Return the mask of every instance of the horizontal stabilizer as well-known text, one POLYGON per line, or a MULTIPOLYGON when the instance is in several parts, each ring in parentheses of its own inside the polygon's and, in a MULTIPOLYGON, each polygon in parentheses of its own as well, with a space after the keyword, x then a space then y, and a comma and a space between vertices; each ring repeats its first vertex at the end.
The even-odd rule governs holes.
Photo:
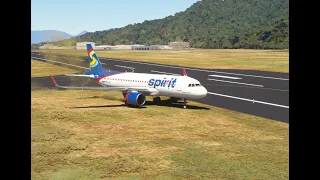
POLYGON ((90 75, 76 74, 65 74, 66 76, 70 76, 81 77, 85 77, 94 78, 94 75, 90 75))

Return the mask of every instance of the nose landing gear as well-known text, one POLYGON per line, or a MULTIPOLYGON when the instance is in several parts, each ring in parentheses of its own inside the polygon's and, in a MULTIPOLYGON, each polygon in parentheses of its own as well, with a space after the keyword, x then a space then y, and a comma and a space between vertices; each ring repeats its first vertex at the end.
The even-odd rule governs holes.
POLYGON ((185 98, 181 98, 183 99, 184 110, 186 107, 186 99, 185 98))

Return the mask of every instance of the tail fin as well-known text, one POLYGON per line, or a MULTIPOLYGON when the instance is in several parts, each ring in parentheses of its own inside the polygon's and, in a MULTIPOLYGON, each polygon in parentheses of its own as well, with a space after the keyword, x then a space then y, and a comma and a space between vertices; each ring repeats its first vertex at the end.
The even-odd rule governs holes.
POLYGON ((98 72, 103 72, 104 70, 103 66, 102 66, 98 57, 93 49, 93 48, 91 44, 87 44, 87 49, 88 55, 91 71, 98 72))

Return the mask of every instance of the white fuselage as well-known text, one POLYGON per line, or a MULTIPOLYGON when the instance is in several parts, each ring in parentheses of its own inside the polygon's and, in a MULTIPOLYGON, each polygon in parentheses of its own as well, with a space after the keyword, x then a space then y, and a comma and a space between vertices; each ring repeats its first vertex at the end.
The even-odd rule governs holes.
POLYGON ((100 79, 99 84, 103 86, 114 87, 133 87, 146 88, 149 90, 146 92, 140 92, 148 96, 165 96, 178 98, 193 99, 199 99, 204 97, 207 95, 207 91, 205 87, 203 87, 199 81, 193 78, 186 76, 178 76, 158 74, 135 73, 125 72, 127 73, 122 73, 110 75, 100 79))

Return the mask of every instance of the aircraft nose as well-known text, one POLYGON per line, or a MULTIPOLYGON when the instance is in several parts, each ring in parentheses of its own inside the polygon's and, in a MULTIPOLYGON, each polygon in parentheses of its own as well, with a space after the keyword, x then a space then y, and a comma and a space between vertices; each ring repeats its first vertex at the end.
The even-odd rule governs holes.
POLYGON ((208 91, 207 90, 205 87, 202 87, 201 94, 203 97, 207 96, 208 91))

